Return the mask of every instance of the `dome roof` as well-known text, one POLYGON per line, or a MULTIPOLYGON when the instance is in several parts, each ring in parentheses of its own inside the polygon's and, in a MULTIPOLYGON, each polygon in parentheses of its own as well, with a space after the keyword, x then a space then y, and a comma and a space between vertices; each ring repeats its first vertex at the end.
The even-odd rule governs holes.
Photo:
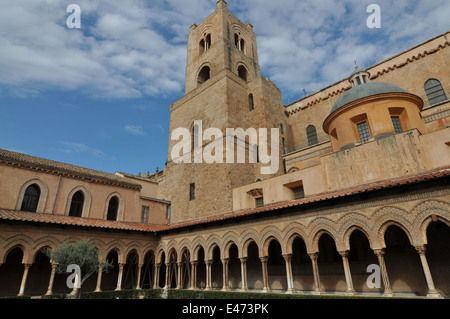
POLYGON ((358 73, 367 72, 366 69, 362 69, 356 68, 355 69, 351 74, 351 76, 358 73))
POLYGON ((388 93, 406 93, 406 91, 395 85, 389 83, 379 82, 371 82, 363 84, 354 87, 344 93, 336 102, 332 108, 331 113, 344 106, 351 102, 358 100, 365 97, 381 94, 388 93))

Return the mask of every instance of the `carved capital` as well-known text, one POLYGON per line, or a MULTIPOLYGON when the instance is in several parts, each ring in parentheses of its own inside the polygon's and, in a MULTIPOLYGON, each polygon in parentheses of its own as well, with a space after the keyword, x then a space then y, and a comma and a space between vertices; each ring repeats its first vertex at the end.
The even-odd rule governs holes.
POLYGON ((415 246, 415 248, 419 255, 424 256, 426 252, 426 247, 423 245, 419 246, 415 246))
POLYGON ((319 253, 320 252, 314 252, 312 253, 308 253, 308 254, 312 261, 317 261, 319 253))
POLYGON ((374 249, 374 252, 377 257, 383 257, 385 253, 384 249, 374 249))
POLYGON ((267 263, 268 262, 268 258, 270 257, 266 256, 262 256, 264 257, 260 257, 261 262, 263 263, 267 263))

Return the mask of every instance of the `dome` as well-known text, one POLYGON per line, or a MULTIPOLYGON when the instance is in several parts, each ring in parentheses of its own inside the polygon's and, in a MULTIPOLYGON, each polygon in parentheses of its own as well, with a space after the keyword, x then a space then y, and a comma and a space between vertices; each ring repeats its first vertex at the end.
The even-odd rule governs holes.
POLYGON ((406 93, 406 91, 395 85, 387 83, 381 82, 370 82, 360 85, 356 86, 345 92, 336 102, 332 108, 331 113, 335 112, 335 111, 351 102, 367 97, 380 94, 389 93, 406 93))
POLYGON ((355 74, 361 73, 363 72, 367 72, 366 69, 359 69, 357 66, 355 69, 351 74, 351 76, 355 74))

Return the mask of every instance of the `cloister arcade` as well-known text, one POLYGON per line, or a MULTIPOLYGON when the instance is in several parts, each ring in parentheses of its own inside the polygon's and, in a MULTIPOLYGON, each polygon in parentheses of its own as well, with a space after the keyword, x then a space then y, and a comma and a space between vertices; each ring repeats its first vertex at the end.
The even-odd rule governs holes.
MULTIPOLYGON (((238 290, 244 291, 296 293, 370 294, 427 296, 431 297, 450 296, 450 219, 446 211, 441 210, 439 215, 428 210, 415 218, 415 222, 409 222, 400 215, 395 218, 385 218, 377 225, 372 224, 362 225, 361 220, 348 218, 349 223, 326 223, 318 221, 307 228, 299 223, 291 223, 282 230, 271 224, 260 230, 250 227, 240 233, 236 230, 215 232, 207 238, 197 235, 190 237, 180 234, 162 237, 158 246, 145 245, 118 241, 105 244, 99 239, 92 240, 99 250, 102 260, 112 261, 114 267, 110 272, 94 274, 84 285, 82 291, 95 291, 160 288, 171 289, 238 290), (368 287, 368 279, 372 272, 368 271, 368 265, 379 265, 379 287, 368 287)), ((55 267, 42 251, 46 247, 55 247, 57 243, 49 237, 33 246, 24 234, 6 241, 0 253, 0 295, 26 294, 39 295, 71 291, 66 286, 67 274, 55 274, 55 267)))

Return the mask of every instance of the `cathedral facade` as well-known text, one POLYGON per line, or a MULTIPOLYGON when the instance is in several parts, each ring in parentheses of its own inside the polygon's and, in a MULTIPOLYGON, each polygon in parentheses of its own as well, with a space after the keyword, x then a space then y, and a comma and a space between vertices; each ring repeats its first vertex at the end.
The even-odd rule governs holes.
POLYGON ((191 25, 187 46, 185 95, 170 106, 170 137, 181 127, 190 135, 184 149, 188 154, 171 152, 180 141, 170 138, 166 168, 153 174, 106 173, 0 149, 0 296, 69 293, 65 275, 55 273, 56 266, 42 251, 46 248, 56 249, 64 240, 72 242, 87 238, 98 248, 102 261, 113 261, 114 270, 90 278, 82 287, 83 291, 160 288, 255 291, 288 293, 443 297, 450 298, 450 73, 449 31, 365 69, 357 68, 346 78, 288 105, 283 105, 280 90, 269 79, 262 77, 259 65, 256 36, 250 23, 244 24, 228 10, 226 1, 219 0, 215 11, 200 24, 191 25), (265 151, 276 157, 275 170, 268 174, 263 170, 269 165, 266 154, 250 132, 276 128, 276 139, 266 139, 265 151), (196 160, 196 156, 205 155, 208 149, 215 161, 196 160), (234 151, 230 158, 219 150, 234 151), (245 161, 239 161, 239 149, 245 156, 245 161))

